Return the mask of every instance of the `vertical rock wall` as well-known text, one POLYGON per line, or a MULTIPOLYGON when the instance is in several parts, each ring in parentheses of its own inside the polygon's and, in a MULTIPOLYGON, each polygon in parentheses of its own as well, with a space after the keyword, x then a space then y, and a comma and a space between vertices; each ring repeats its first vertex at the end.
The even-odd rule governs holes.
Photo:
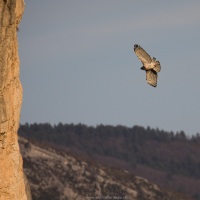
POLYGON ((22 160, 21 155, 19 149, 17 132, 19 124, 21 106, 22 102, 22 88, 19 77, 19 59, 18 52, 17 31, 17 27, 21 19, 24 9, 24 0, 0 0, 0 200, 27 200, 27 196, 25 192, 24 175, 23 176, 22 160))

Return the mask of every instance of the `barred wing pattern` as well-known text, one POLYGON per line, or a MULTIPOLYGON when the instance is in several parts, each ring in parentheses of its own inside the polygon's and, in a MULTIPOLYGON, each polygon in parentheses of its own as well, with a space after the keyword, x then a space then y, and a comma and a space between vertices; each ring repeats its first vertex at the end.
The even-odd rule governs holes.
POLYGON ((153 61, 152 60, 150 56, 142 47, 138 46, 138 47, 134 49, 135 52, 137 56, 141 61, 143 64, 143 65, 148 64, 149 64, 153 61))
POLYGON ((151 70, 147 70, 146 73, 146 77, 147 83, 154 87, 158 86, 157 85, 157 74, 152 68, 151 70))

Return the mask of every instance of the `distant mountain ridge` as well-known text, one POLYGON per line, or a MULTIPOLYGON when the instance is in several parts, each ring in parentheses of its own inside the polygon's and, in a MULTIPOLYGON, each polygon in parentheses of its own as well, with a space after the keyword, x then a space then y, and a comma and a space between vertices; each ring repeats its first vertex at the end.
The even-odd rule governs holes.
POLYGON ((100 199, 98 200, 107 199, 139 200, 189 200, 189 199, 179 194, 166 191, 151 183, 143 178, 135 176, 126 171, 113 168, 109 168, 82 160, 67 153, 55 149, 47 145, 41 145, 33 144, 20 136, 19 141, 21 152, 23 156, 24 166, 24 170, 30 183, 33 200, 77 200, 100 199))
POLYGON ((21 125, 19 131, 19 135, 27 138, 31 141, 35 141, 44 144, 50 145, 65 152, 70 152, 89 160, 112 167, 117 167, 148 179, 152 181, 160 186, 183 193, 192 197, 196 200, 200 199, 200 180, 200 158, 199 154, 200 150, 200 139, 199 134, 188 139, 183 131, 176 133, 163 131, 163 130, 147 128, 136 126, 130 128, 123 126, 109 126, 101 125, 94 127, 88 126, 81 124, 61 124, 52 126, 49 124, 29 124, 21 125))

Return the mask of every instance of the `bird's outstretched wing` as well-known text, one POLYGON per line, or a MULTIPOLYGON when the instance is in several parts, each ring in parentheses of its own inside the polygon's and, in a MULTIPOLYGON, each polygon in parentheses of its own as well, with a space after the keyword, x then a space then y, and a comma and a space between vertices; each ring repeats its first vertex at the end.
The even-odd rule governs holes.
POLYGON ((143 48, 138 45, 136 45, 136 48, 135 46, 134 50, 137 56, 143 64, 143 65, 148 64, 149 64, 153 61, 152 60, 150 56, 143 48))
POLYGON ((152 69, 151 70, 147 70, 146 73, 146 79, 148 84, 154 87, 158 86, 157 85, 157 72, 152 69))

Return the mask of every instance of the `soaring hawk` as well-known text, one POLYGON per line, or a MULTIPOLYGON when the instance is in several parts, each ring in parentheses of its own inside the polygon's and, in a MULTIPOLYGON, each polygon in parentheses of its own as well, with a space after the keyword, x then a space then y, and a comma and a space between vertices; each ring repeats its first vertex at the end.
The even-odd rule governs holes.
POLYGON ((147 83, 151 85, 152 86, 156 87, 157 85, 157 77, 158 77, 157 73, 160 72, 161 68, 160 62, 155 60, 157 59, 155 57, 151 58, 149 54, 141 47, 137 44, 136 45, 135 43, 134 48, 135 53, 142 63, 144 65, 139 69, 147 71, 146 72, 146 77, 147 83))

